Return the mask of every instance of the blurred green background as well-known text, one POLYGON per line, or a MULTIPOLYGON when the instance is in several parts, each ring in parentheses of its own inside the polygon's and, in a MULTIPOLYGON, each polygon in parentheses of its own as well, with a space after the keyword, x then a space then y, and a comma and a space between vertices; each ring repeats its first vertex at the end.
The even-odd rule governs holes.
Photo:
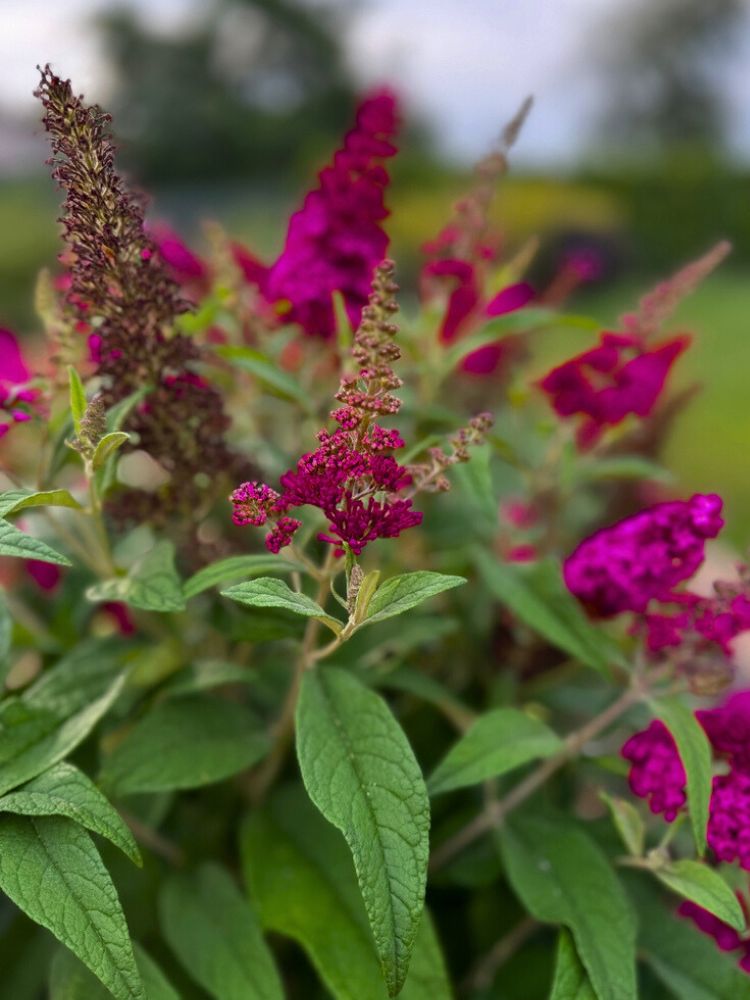
MULTIPOLYGON (((532 279, 547 281, 569 248, 593 247, 604 262, 601 277, 575 293, 566 308, 595 316, 607 328, 654 282, 725 236, 734 244, 731 259, 681 309, 674 327, 696 332, 694 348, 680 366, 679 382, 701 381, 705 387, 671 434, 668 457, 684 488, 724 493, 735 538, 750 536, 750 480, 744 461, 750 439, 748 398, 750 286, 750 10, 742 0, 575 0, 528 0, 522 12, 483 0, 470 0, 462 7, 437 0, 363 0, 359 4, 328 0, 163 0, 155 4, 75 0, 63 10, 45 0, 12 0, 4 6, 0 125, 0 325, 34 333, 33 290, 37 270, 55 260, 57 196, 42 167, 46 149, 27 92, 33 88, 33 63, 51 58, 56 69, 113 112, 123 165, 152 196, 151 216, 169 221, 201 249, 200 219, 215 218, 262 256, 279 249, 287 218, 350 120, 357 94, 370 82, 391 81, 404 100, 405 126, 389 199, 393 212, 389 226, 403 284, 413 290, 421 243, 440 229, 471 176, 471 160, 490 147, 529 84, 541 81, 536 109, 514 152, 512 173, 498 193, 495 214, 510 254, 534 235, 541 241, 532 279), (568 52, 551 75, 549 52, 568 52), (503 76, 494 84, 493 42, 503 76), (22 100, 13 73, 25 80, 22 100)), ((587 344, 579 334, 555 334, 554 356, 587 344)))

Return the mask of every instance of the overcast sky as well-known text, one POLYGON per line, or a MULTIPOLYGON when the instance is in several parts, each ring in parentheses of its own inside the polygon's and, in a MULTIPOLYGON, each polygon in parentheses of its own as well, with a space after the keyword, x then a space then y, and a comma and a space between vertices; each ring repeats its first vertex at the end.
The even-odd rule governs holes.
MULTIPOLYGON (((475 159, 492 143, 500 127, 527 94, 534 93, 537 103, 518 150, 518 158, 530 162, 565 162, 577 158, 590 133, 592 120, 599 106, 598 79, 589 59, 621 13, 634 0, 356 0, 344 26, 352 67, 363 82, 390 80, 407 104, 430 122, 444 151, 463 159, 475 159)), ((94 12, 113 6, 111 0, 0 0, 0 106, 17 111, 30 107, 37 63, 50 61, 60 73, 73 79, 75 88, 94 99, 105 99, 106 71, 90 19, 94 12)), ((719 70, 730 98, 732 144, 745 156, 750 158, 750 2, 747 23, 734 61, 719 70)), ((203 0, 127 0, 156 28, 169 32, 200 10, 203 0)))

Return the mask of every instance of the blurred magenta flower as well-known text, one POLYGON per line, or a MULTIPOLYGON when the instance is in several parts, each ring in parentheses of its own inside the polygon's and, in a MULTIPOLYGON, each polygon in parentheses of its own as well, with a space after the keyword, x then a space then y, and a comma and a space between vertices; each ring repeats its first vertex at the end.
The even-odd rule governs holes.
POLYGON ((29 385, 30 374, 16 337, 8 329, 0 329, 0 439, 7 433, 13 425, 29 421, 39 409, 36 405, 40 395, 39 390, 29 385))

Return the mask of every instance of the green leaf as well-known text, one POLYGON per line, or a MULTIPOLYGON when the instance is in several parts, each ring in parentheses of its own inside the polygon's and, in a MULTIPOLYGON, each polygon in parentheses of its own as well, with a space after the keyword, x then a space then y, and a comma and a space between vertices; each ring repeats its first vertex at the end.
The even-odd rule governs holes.
POLYGON ((578 826, 558 820, 513 816, 498 833, 498 841, 510 883, 527 910, 538 920, 567 927, 572 933, 578 954, 587 972, 599 1000, 636 1000, 635 955, 636 924, 629 902, 607 859, 595 842, 578 826))
POLYGON ((180 611, 185 607, 182 585, 174 565, 174 547, 171 542, 164 540, 159 542, 134 564, 126 576, 102 582, 88 589, 86 595, 92 602, 121 601, 135 608, 151 611, 165 612, 180 611))
POLYGON ((60 761, 82 742, 114 702, 122 688, 123 678, 119 677, 99 698, 73 714, 64 716, 27 704, 20 700, 8 700, 0 708, 0 795, 30 780, 60 761))
POLYGON ((253 607, 281 609, 300 616, 316 618, 328 626, 333 631, 338 634, 343 626, 339 620, 329 615, 314 601, 306 595, 292 590, 284 581, 268 577, 262 577, 255 580, 242 583, 221 591, 222 595, 243 604, 253 607))
POLYGON ((597 996, 592 987, 586 972, 577 954, 573 940, 569 932, 564 927, 559 934, 553 984, 549 1000, 597 1000, 597 996))
MULTIPOLYGON (((111 993, 103 987, 97 978, 70 951, 60 948, 54 956, 50 970, 49 989, 49 1000, 111 1000, 111 993)), ((177 993, 169 983, 158 966, 138 944, 132 943, 137 967, 141 977, 147 1000, 180 1000, 177 993)))
POLYGON ((113 807, 86 775, 69 763, 62 762, 55 765, 14 792, 0 797, 0 812, 31 816, 65 816, 91 831, 108 839, 119 848, 137 865, 142 864, 139 850, 130 830, 113 807))
POLYGON ((81 421, 86 411, 87 405, 87 400, 84 387, 81 379, 76 369, 72 365, 68 365, 70 409, 76 434, 80 433, 81 421))
POLYGON ((697 861, 685 859, 674 861, 655 871, 657 878, 672 891, 704 908, 738 931, 743 932, 746 926, 744 913, 735 894, 719 873, 697 861))
POLYGON ((248 667, 229 662, 206 660, 192 663, 180 670, 162 689, 161 694, 170 697, 178 697, 226 685, 247 684, 257 683, 258 677, 257 673, 248 667))
POLYGON ((51 506, 66 507, 81 510, 81 504, 66 490, 62 489, 46 491, 31 491, 19 489, 0 492, 0 517, 6 517, 21 510, 41 506, 51 506))
POLYGON ((401 614, 437 594, 461 585, 467 581, 464 577, 447 575, 429 571, 418 571, 393 577, 385 581, 376 591, 370 602, 367 616, 363 623, 367 625, 376 623, 401 614))
POLYGON ((10 658, 10 654, 12 642, 13 622, 8 609, 3 588, 0 586, 0 696, 4 687, 5 681, 11 666, 10 658))
POLYGON ((640 890, 635 896, 640 927, 639 952, 647 964, 658 977, 675 1000, 750 1000, 750 978, 737 965, 737 953, 724 953, 717 948, 715 941, 699 930, 691 921, 676 914, 671 899, 667 907, 663 898, 641 878, 632 886, 640 890))
POLYGON ((264 385, 273 390, 281 396, 300 405, 308 414, 314 411, 309 392, 291 375, 279 367, 278 363, 252 348, 240 346, 223 346, 216 349, 218 355, 227 359, 233 365, 252 374, 264 385))
POLYGON ((496 529, 498 518, 498 504, 493 484, 490 464, 493 451, 489 443, 481 446, 472 448, 470 460, 454 466, 451 473, 459 487, 467 498, 469 504, 486 524, 488 529, 496 529))
POLYGON ((24 692, 22 701, 25 705, 61 716, 72 715, 103 696, 124 670, 134 647, 133 642, 120 636, 111 636, 104 638, 84 639, 52 667, 44 672, 24 692))
POLYGON ((105 761, 100 781, 114 794, 123 795, 145 792, 149 793, 199 787, 222 780, 256 763, 267 752, 268 743, 255 715, 243 705, 207 696, 195 695, 163 702, 157 705, 135 725, 105 761))
POLYGON ((69 559, 56 551, 40 539, 24 533, 6 521, 0 521, 0 556, 9 556, 42 561, 64 566, 71 566, 72 564, 69 559))
POLYGON ((152 391, 153 387, 149 383, 141 386, 110 408, 107 413, 106 422, 107 430, 111 432, 120 430, 126 419, 135 407, 152 391))
POLYGON ((562 741, 543 723, 514 708, 499 708, 491 711, 476 720, 471 727, 448 752, 428 780, 428 791, 433 795, 468 786, 499 776, 532 760, 550 756, 562 747, 562 741))
POLYGON ((674 739, 686 774, 687 796, 691 826, 698 853, 704 855, 706 848, 706 834, 712 785, 711 748, 705 732, 693 713, 679 698, 661 698, 652 703, 652 709, 667 727, 674 739))
MULTIPOLYGON (((300 787, 287 786, 275 792, 266 807, 249 815, 241 830, 240 841, 245 876, 264 927, 293 939, 302 946, 328 990, 338 1000, 386 1000, 387 992, 382 978, 372 935, 349 852, 342 835, 321 816, 300 787)), ((440 949, 427 911, 419 927, 409 972, 399 1000, 450 1000, 452 995, 440 949)))
POLYGON ((206 566, 185 581, 183 589, 185 598, 189 599, 214 586, 249 577, 270 573, 305 572, 303 564, 284 559, 277 555, 244 555, 228 557, 206 566))
POLYGON ((674 478, 671 472, 658 464, 638 455, 622 455, 609 457, 598 458, 594 461, 584 464, 579 461, 575 470, 577 479, 595 481, 607 479, 632 479, 656 482, 671 482, 674 478))
POLYGON ((447 373, 456 368, 465 357, 482 347, 496 343, 506 337, 549 325, 559 318, 553 310, 543 308, 527 307, 508 314, 492 318, 473 334, 462 338, 452 347, 445 350, 442 362, 443 370, 447 373))
POLYGON ((475 549, 474 559, 482 577, 493 595, 502 603, 512 610, 519 619, 554 645, 582 663, 608 676, 612 663, 623 663, 622 654, 618 647, 602 630, 589 622, 577 602, 564 586, 559 566, 550 560, 525 568, 501 561, 488 550, 475 549))
POLYGON ((349 846, 389 992, 394 997, 403 986, 423 907, 429 844, 429 803, 421 772, 406 737, 382 698, 339 669, 319 669, 305 673, 302 684, 296 719, 297 749, 303 780, 311 798, 324 816, 342 832, 349 846))
POLYGON ((160 896, 160 914, 164 934, 172 949, 195 980, 216 1000, 283 1000, 284 994, 271 952, 265 942, 254 910, 242 896, 227 873, 215 864, 206 864, 193 873, 173 876, 165 884, 160 896))
POLYGON ((130 440, 130 435, 122 431, 114 431, 106 434, 100 439, 96 446, 92 459, 92 468, 96 471, 103 467, 107 460, 125 443, 130 440))
POLYGON ((599 795, 608 807, 614 824, 626 848, 632 856, 639 857, 643 856, 645 841, 645 826, 642 818, 637 808, 630 801, 610 796, 601 790, 599 795))
POLYGON ((145 995, 133 954, 126 923, 115 888, 89 835, 72 821, 62 817, 0 816, 0 889, 33 920, 49 930, 84 962, 118 1000, 145 1000, 145 995))

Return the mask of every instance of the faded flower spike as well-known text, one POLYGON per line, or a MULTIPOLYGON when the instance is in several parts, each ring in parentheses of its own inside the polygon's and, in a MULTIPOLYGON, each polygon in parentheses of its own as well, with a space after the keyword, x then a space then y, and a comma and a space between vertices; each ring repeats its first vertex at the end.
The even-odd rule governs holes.
POLYGON ((348 551, 359 556, 368 543, 378 538, 396 537, 403 531, 421 523, 422 514, 412 509, 412 501, 400 495, 412 480, 407 469, 398 463, 391 453, 405 445, 398 431, 386 429, 374 422, 376 416, 396 413, 401 403, 393 392, 402 384, 391 365, 401 354, 394 340, 397 328, 392 319, 397 310, 392 262, 384 261, 376 270, 369 302, 362 312, 362 320, 354 338, 352 357, 358 366, 355 373, 344 375, 336 399, 343 405, 331 413, 338 426, 334 431, 322 430, 318 433, 319 447, 299 460, 296 467, 281 476, 281 494, 262 483, 243 483, 230 497, 234 507, 233 521, 237 524, 274 525, 265 542, 272 553, 290 543, 301 522, 289 516, 290 509, 307 505, 320 509, 329 521, 328 530, 318 537, 334 546, 338 555, 348 551))

